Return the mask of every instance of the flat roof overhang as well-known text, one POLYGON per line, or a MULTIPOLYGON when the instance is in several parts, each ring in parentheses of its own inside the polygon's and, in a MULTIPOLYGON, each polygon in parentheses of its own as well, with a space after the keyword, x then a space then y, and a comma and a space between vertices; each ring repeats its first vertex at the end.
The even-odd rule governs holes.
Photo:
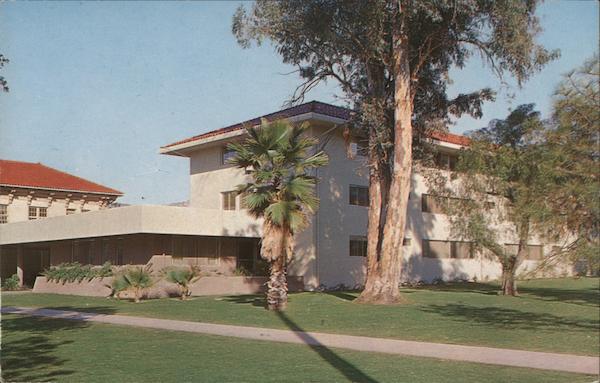
POLYGON ((212 209, 202 209, 190 207, 182 207, 147 205, 122 207, 65 216, 52 217, 36 220, 11 223, 0 225, 0 245, 5 245, 40 242, 146 233, 212 236, 247 237, 259 237, 262 226, 261 222, 251 217, 244 211, 227 211, 212 209))

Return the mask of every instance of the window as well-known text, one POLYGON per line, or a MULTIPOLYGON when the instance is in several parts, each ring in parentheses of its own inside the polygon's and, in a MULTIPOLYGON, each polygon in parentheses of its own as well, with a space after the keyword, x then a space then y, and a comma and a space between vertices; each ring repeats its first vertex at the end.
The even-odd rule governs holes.
POLYGON ((367 253, 367 238, 363 236, 350 236, 349 247, 349 255, 352 256, 366 257, 367 253))
MULTIPOLYGON (((543 245, 530 245, 528 244, 526 249, 525 258, 527 260, 543 260, 543 245)), ((510 255, 516 255, 518 251, 518 244, 505 244, 505 252, 510 255)))
POLYGON ((76 209, 72 208, 67 208, 66 211, 66 215, 71 215, 76 213, 76 209))
POLYGON ((83 213, 90 212, 90 210, 88 209, 82 209, 81 212, 83 213))
POLYGON ((223 210, 236 210, 236 197, 238 193, 235 191, 227 191, 229 192, 224 192, 222 193, 223 205, 223 210))
POLYGON ((29 206, 29 220, 34 220, 47 217, 47 208, 45 207, 39 207, 29 206))
POLYGON ((3 224, 8 222, 8 212, 7 205, 0 205, 0 224, 3 224))
POLYGON ((248 209, 248 205, 246 200, 247 194, 240 194, 239 197, 239 205, 241 210, 246 210, 248 209))
POLYGON ((474 257, 473 245, 471 242, 461 241, 453 241, 431 240, 423 239, 423 256, 428 258, 449 259, 447 258, 456 259, 468 259, 474 257))
POLYGON ((366 142, 364 141, 358 141, 354 142, 350 142, 350 158, 355 158, 359 156, 362 157, 367 157, 368 155, 368 147, 366 142))
POLYGON ((227 165, 231 159, 235 157, 236 153, 236 152, 226 147, 225 146, 222 150, 222 155, 221 162, 223 165, 227 165))
POLYGON ((464 203, 470 200, 464 199, 438 196, 427 194, 422 194, 422 212, 426 213, 437 214, 446 214, 448 210, 455 209, 459 208, 461 203, 464 203))
POLYGON ((404 238, 403 241, 403 246, 411 246, 412 243, 411 238, 404 238))
POLYGON ((454 171, 458 162, 458 155, 449 153, 436 153, 434 160, 435 167, 439 169, 454 171))
POLYGON ((427 194, 422 194, 422 212, 426 213, 439 214, 445 214, 444 207, 445 202, 446 204, 445 198, 427 194))
POLYGON ((368 187, 360 186, 350 185, 349 196, 349 205, 365 206, 369 206, 369 191, 368 187))

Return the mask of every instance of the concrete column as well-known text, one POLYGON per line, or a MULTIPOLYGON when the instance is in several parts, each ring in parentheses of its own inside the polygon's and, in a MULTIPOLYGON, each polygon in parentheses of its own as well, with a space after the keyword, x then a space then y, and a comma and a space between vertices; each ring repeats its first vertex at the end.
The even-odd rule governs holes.
POLYGON ((24 276, 24 271, 23 266, 24 268, 23 248, 20 244, 17 247, 17 275, 19 279, 19 286, 21 287, 23 286, 24 276))

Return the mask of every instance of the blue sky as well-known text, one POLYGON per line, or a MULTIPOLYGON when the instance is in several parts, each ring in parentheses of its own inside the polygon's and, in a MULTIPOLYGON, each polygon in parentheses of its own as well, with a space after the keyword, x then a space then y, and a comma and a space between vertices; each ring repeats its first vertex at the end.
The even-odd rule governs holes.
MULTIPOLYGON (((239 2, 122 2, 94 3, 80 2, 2 2, 0 6, 0 52, 12 60, 1 74, 9 80, 10 94, 0 94, 0 158, 39 162, 121 190, 126 196, 120 201, 128 203, 166 203, 188 199, 188 161, 184 158, 158 155, 158 148, 173 141, 278 110, 299 82, 295 75, 283 75, 293 69, 284 65, 270 46, 242 50, 231 35, 231 17, 239 2)), ((579 65, 596 51, 598 43, 598 2, 548 1, 538 11, 544 30, 539 40, 549 48, 561 50, 562 56, 529 81, 522 89, 504 86, 475 58, 464 70, 451 73, 454 83, 450 89, 451 94, 489 86, 499 91, 497 102, 486 105, 482 120, 462 119, 449 129, 458 133, 483 126, 491 119, 504 117, 509 109, 526 102, 535 102, 545 116, 550 109, 550 97, 560 75, 579 65)), ((308 98, 337 104, 335 83, 330 83, 314 90, 308 98)))

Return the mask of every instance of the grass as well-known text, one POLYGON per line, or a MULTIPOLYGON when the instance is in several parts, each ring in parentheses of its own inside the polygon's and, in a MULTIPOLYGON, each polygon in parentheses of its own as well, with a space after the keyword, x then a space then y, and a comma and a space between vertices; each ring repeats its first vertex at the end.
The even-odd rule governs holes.
MULTIPOLYGON (((395 306, 366 306, 353 303, 356 293, 349 292, 292 294, 286 316, 298 325, 302 330, 459 344, 463 344, 587 355, 599 355, 599 278, 538 280, 519 283, 521 297, 497 296, 497 286, 490 284, 455 284, 402 290, 411 304, 395 306)), ((276 314, 264 310, 262 298, 255 296, 218 297, 198 297, 185 302, 174 299, 149 300, 138 304, 110 299, 42 294, 26 294, 2 295, 2 305, 40 307, 196 321, 286 329, 287 325, 276 314)))
POLYGON ((593 381, 593 377, 582 375, 444 361, 431 359, 395 356, 307 346, 245 340, 230 338, 63 320, 4 315, 2 319, 2 378, 9 381, 104 382, 307 382, 428 382, 541 382, 548 383, 559 382, 572 383, 593 381))

